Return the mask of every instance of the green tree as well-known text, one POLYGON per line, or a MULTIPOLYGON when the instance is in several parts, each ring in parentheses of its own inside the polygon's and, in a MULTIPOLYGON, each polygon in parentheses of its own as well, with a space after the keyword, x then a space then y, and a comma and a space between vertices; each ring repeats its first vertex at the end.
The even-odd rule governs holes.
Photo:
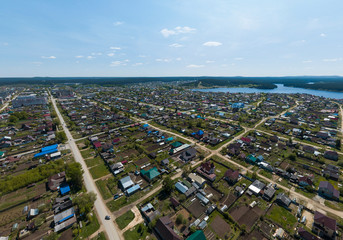
POLYGON ((341 147, 341 141, 342 140, 338 139, 336 141, 336 149, 339 149, 340 151, 341 147))
POLYGON ((78 207, 79 213, 84 214, 87 216, 93 208, 95 200, 97 198, 95 193, 94 192, 90 192, 88 193, 84 193, 74 198, 74 202, 78 207))
POLYGON ((58 142, 63 143, 67 141, 67 137, 64 131, 61 131, 56 133, 56 138, 58 142))
POLYGON ((290 154, 288 158, 292 161, 296 161, 296 156, 293 152, 292 154, 290 154))
POLYGON ((179 225, 183 222, 184 219, 183 215, 179 214, 176 219, 176 224, 179 225))
POLYGON ((163 180, 162 184, 163 186, 162 188, 165 193, 169 195, 173 190, 174 189, 174 185, 172 179, 168 176, 163 180))
POLYGON ((19 121, 19 120, 15 115, 11 115, 9 118, 9 120, 11 123, 15 123, 19 121))
POLYGON ((69 181, 74 189, 76 191, 77 191, 81 190, 83 182, 82 171, 80 163, 74 162, 73 163, 69 163, 66 168, 66 174, 69 179, 69 181))

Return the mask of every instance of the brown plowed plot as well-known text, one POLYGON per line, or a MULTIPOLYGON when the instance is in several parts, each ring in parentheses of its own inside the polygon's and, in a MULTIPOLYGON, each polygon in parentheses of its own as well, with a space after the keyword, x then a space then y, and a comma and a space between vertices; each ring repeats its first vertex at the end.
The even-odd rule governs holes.
POLYGON ((116 154, 116 158, 114 159, 120 159, 124 158, 128 156, 129 157, 133 155, 134 156, 135 156, 139 155, 138 151, 134 149, 130 149, 122 152, 120 152, 116 154))
POLYGON ((149 152, 151 152, 160 148, 160 146, 156 144, 154 144, 150 146, 147 148, 148 153, 149 152))
POLYGON ((22 212, 24 208, 27 204, 24 203, 8 210, 1 212, 0 213, 0 226, 10 223, 15 220, 20 218, 25 215, 22 212))
POLYGON ((206 209, 200 202, 197 198, 192 202, 192 203, 187 209, 191 212, 193 216, 197 218, 201 216, 206 210, 206 209))
POLYGON ((225 197, 221 200, 225 200, 224 201, 222 204, 227 206, 228 207, 229 207, 235 202, 237 198, 234 194, 231 193, 227 196, 223 196, 225 197))
POLYGON ((284 161, 280 164, 280 168, 284 170, 290 165, 286 162, 284 161))
POLYGON ((149 158, 147 157, 145 157, 141 159, 134 162, 136 165, 140 167, 141 166, 149 162, 149 158))
POLYGON ((232 208, 229 212, 235 221, 239 223, 239 225, 246 225, 247 229, 245 230, 249 231, 254 224, 262 214, 263 212, 263 210, 258 207, 253 207, 255 208, 251 209, 247 206, 243 205, 244 206, 240 206, 232 208))
POLYGON ((230 233, 231 229, 230 225, 223 219, 219 216, 216 216, 214 220, 212 221, 210 226, 213 230, 220 238, 225 239, 225 235, 228 233, 230 233))
POLYGON ((265 222, 262 222, 260 226, 260 230, 265 234, 269 236, 272 230, 272 227, 270 226, 271 225, 265 222))
POLYGON ((218 201, 222 198, 222 194, 213 188, 209 185, 206 185, 205 189, 204 190, 207 195, 212 194, 213 196, 209 199, 215 199, 215 201, 218 200, 218 201))
POLYGON ((244 240, 251 240, 255 239, 262 240, 266 240, 268 239, 264 237, 259 231, 255 230, 248 235, 243 236, 239 239, 244 240))

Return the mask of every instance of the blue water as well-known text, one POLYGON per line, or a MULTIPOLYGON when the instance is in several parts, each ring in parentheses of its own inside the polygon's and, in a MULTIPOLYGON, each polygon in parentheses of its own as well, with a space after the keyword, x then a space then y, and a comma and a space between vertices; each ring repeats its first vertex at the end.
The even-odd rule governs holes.
POLYGON ((245 88, 223 88, 201 89, 192 89, 193 91, 210 92, 220 92, 241 93, 282 93, 293 94, 298 93, 309 94, 322 97, 328 98, 339 99, 343 99, 343 93, 341 92, 334 92, 330 91, 318 90, 307 89, 301 88, 287 87, 282 84, 276 84, 278 88, 272 89, 267 89, 245 88))

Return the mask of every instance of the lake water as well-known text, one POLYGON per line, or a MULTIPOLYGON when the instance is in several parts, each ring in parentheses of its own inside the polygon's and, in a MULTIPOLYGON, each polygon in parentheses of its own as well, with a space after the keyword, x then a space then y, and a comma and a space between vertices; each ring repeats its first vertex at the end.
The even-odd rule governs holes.
POLYGON ((287 87, 282 84, 276 84, 278 88, 272 89, 267 89, 245 88, 223 88, 201 89, 192 89, 193 91, 210 92, 220 92, 241 93, 285 93, 290 94, 301 93, 324 97, 326 98, 343 99, 343 93, 341 92, 334 92, 330 91, 318 90, 307 89, 301 88, 287 87))

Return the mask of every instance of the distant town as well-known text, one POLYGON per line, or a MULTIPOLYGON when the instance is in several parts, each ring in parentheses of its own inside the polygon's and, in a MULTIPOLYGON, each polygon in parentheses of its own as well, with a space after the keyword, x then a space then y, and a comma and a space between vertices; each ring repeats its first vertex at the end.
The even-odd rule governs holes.
MULTIPOLYGON (((100 84, 73 79, 60 81, 55 79, 52 83, 39 81, 32 85, 18 80, 15 85, 5 81, 0 88, 0 167, 0 240, 17 239, 104 239, 147 240, 151 239, 174 240, 205 240, 226 239, 237 240, 290 239, 315 240, 320 239, 343 240, 343 147, 343 98, 333 98, 302 93, 236 92, 197 91, 193 88, 218 87, 218 82, 195 79, 171 79, 164 81, 160 79, 139 81, 132 79, 125 84, 125 78, 116 84, 108 83, 106 79, 100 84)), ((257 80, 241 83, 229 79, 223 87, 241 87, 274 88, 274 83, 266 81, 256 85, 257 80)), ((299 83, 293 82, 290 87, 310 88, 311 78, 299 83)), ((315 79, 315 89, 334 90, 333 84, 326 88, 321 86, 322 82, 315 79)))

